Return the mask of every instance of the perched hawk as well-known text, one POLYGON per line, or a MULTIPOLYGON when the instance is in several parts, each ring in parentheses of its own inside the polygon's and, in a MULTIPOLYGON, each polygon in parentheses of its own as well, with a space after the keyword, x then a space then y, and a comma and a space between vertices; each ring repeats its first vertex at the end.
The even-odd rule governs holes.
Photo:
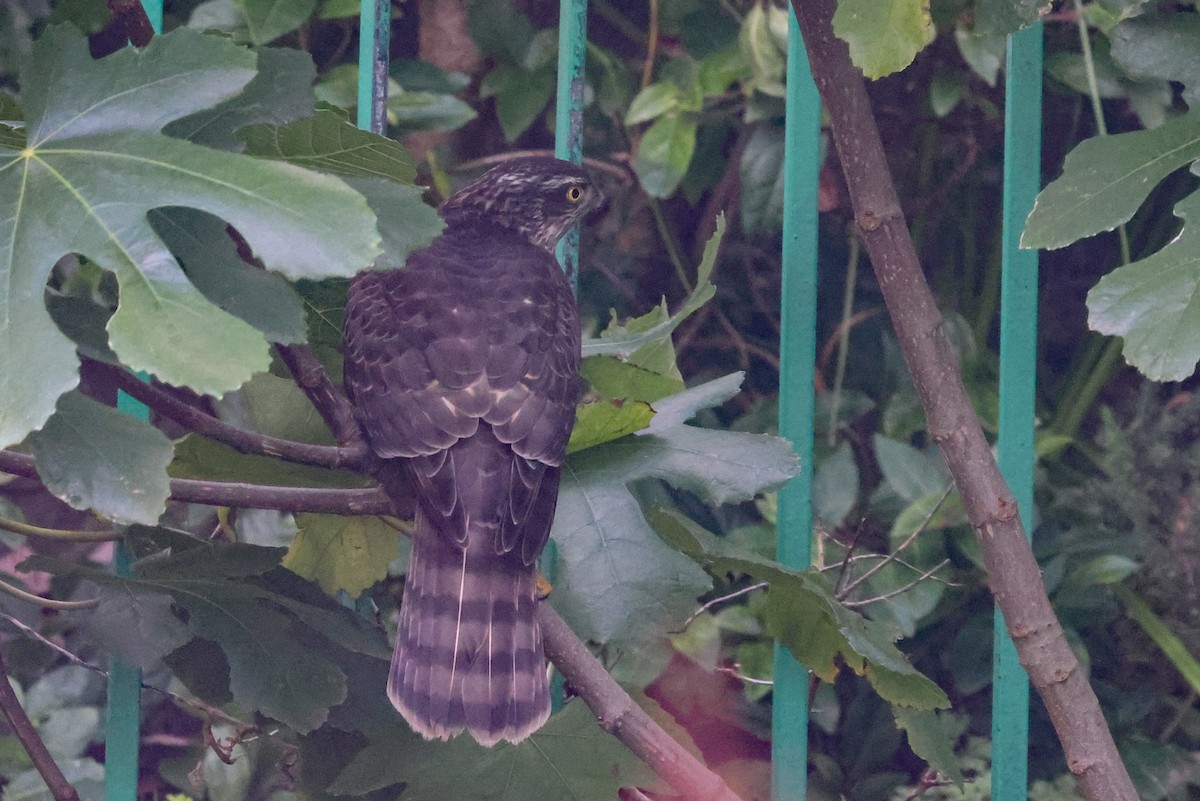
POLYGON ((466 729, 482 745, 521 741, 545 722, 550 710, 545 659, 535 612, 537 597, 535 563, 549 533, 556 507, 560 468, 574 420, 580 381, 580 326, 571 288, 552 252, 557 242, 599 200, 600 194, 582 169, 550 157, 508 161, 462 189, 439 209, 448 227, 429 247, 411 254, 403 271, 361 273, 351 282, 344 321, 345 384, 359 423, 373 451, 386 462, 380 478, 391 496, 404 502, 416 498, 416 527, 388 686, 389 698, 415 730, 427 738, 448 738, 466 729))

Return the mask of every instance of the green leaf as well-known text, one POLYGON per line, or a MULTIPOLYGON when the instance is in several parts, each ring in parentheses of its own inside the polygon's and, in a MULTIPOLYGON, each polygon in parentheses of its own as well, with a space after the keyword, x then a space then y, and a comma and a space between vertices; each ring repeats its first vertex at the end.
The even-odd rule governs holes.
POLYGON ((155 232, 171 250, 195 286, 210 302, 259 330, 269 341, 287 344, 303 343, 306 338, 306 321, 302 302, 290 284, 280 276, 250 265, 243 260, 223 221, 211 215, 192 209, 177 207, 150 211, 148 217, 155 232))
POLYGON ((740 164, 742 225, 746 232, 762 231, 773 232, 781 229, 783 218, 783 195, 784 173, 783 166, 784 144, 784 133, 782 128, 776 125, 759 125, 754 128, 743 151, 740 164))
POLYGON ((201 31, 216 30, 230 34, 235 41, 256 45, 265 45, 298 28, 306 22, 316 9, 317 0, 208 0, 194 8, 188 22, 190 28, 201 31))
POLYGON ((519 66, 500 65, 487 75, 481 84, 480 93, 482 97, 491 97, 495 99, 497 116, 506 140, 511 143, 529 128, 545 109, 553 94, 556 80, 552 69, 529 70, 519 66))
POLYGON ((186 626, 172 611, 172 601, 169 596, 150 593, 133 594, 124 590, 102 586, 97 588, 99 604, 85 620, 85 625, 97 642, 102 643, 105 649, 142 670, 151 670, 168 654, 187 643, 192 637, 186 626))
POLYGON ((933 710, 896 707, 894 710, 897 726, 906 733, 909 745, 915 753, 944 778, 961 787, 964 779, 953 745, 958 733, 947 731, 946 723, 952 717, 946 714, 939 714, 933 710))
MULTIPOLYGON (((714 233, 706 244, 698 269, 695 288, 674 316, 668 312, 664 298, 661 305, 645 315, 621 325, 614 318, 598 339, 590 338, 583 341, 582 352, 585 358, 597 355, 611 355, 629 359, 640 351, 644 354, 654 348, 670 348, 670 335, 680 323, 715 295, 716 287, 709 282, 726 226, 726 222, 723 213, 717 217, 714 233)), ((673 377, 678 378, 677 369, 673 377)))
POLYGON ((1110 36, 1112 42, 1111 57, 1133 77, 1143 79, 1158 79, 1183 83, 1186 88, 1182 98, 1193 109, 1200 103, 1200 13, 1172 13, 1148 15, 1123 21, 1113 29, 1110 36))
MULTIPOLYGON (((88 756, 83 758, 60 761, 59 767, 67 780, 78 792, 82 801, 101 801, 105 798, 104 767, 88 756)), ((54 801, 55 797, 36 770, 29 770, 13 778, 4 788, 4 801, 54 801)))
POLYGON ((686 173, 696 146, 697 124, 691 114, 677 113, 659 117, 642 136, 633 165, 642 187, 652 197, 665 198, 673 193, 686 173))
POLYGON ((911 64, 917 54, 934 39, 935 31, 929 11, 929 0, 840 0, 832 22, 834 33, 848 43, 852 60, 869 79, 876 79, 899 71, 911 64))
POLYGON ((1117 268, 1100 280, 1088 294, 1089 327, 1102 333, 1124 337, 1124 354, 1127 361, 1153 381, 1181 380, 1193 373, 1200 356, 1200 237, 1197 228, 1200 223, 1200 193, 1194 193, 1176 205, 1175 214, 1185 220, 1184 230, 1159 251, 1139 261, 1117 268))
POLYGON ((616 439, 643 429, 649 424, 655 413, 648 403, 639 401, 613 400, 604 399, 583 404, 578 407, 576 421, 567 446, 567 454, 574 453, 616 439))
POLYGON ((73 508, 93 511, 116 522, 153 524, 164 511, 170 493, 166 470, 173 456, 172 444, 166 436, 146 422, 120 412, 74 391, 60 396, 56 412, 42 430, 33 435, 32 443, 40 477, 50 491, 73 508))
POLYGON ((981 34, 978 30, 970 30, 958 25, 953 34, 960 54, 973 71, 990 86, 995 87, 1000 68, 1004 61, 1007 41, 1007 36, 990 36, 981 34))
POLYGON ((353 598, 377 582, 387 577, 389 564, 398 556, 398 532, 376 517, 305 514, 296 516, 298 531, 282 562, 283 566, 309 580, 318 583, 325 592, 331 595, 343 590, 353 598))
POLYGON ((254 125, 239 132, 249 154, 283 161, 340 177, 361 194, 377 217, 385 252, 373 263, 376 269, 394 269, 402 267, 410 252, 426 245, 445 227, 434 209, 424 202, 421 188, 412 185, 416 173, 409 152, 396 141, 359 129, 331 110, 319 109, 312 117, 282 126, 254 125))
POLYGON ((308 53, 288 48, 261 48, 256 51, 258 72, 239 94, 213 107, 169 123, 163 130, 167 135, 188 139, 198 144, 229 150, 240 150, 243 144, 234 132, 248 125, 265 123, 280 125, 311 115, 316 101, 312 86, 316 79, 316 70, 308 53))
POLYGON ((196 636, 219 644, 227 659, 229 688, 240 705, 249 711, 258 711, 304 733, 324 723, 331 708, 346 699, 346 677, 331 659, 327 637, 337 635, 341 644, 355 633, 352 613, 339 614, 290 599, 260 584, 263 577, 283 557, 283 550, 233 544, 220 547, 195 548, 179 554, 158 555, 136 562, 133 578, 116 577, 106 572, 41 557, 28 559, 21 567, 81 577, 103 587, 115 588, 136 600, 148 594, 166 595, 186 613, 188 629, 196 636))
POLYGON ((1004 37, 1037 21, 1042 15, 1050 10, 1053 0, 978 0, 975 17, 975 28, 978 33, 991 37, 1004 37))
POLYGON ((840 526, 858 501, 860 478, 849 442, 843 442, 836 451, 818 465, 813 478, 813 510, 818 520, 832 527, 840 526))
POLYGON ((388 108, 389 122, 405 131, 416 130, 430 130, 444 132, 456 130, 477 117, 476 111, 466 102, 451 94, 406 90, 389 97, 388 108))
POLYGON ((647 433, 657 433, 687 422, 701 410, 719 406, 736 395, 739 391, 745 376, 744 372, 735 372, 677 393, 653 402, 654 418, 646 428, 647 433))
POLYGON ((581 373, 595 391, 607 399, 633 400, 652 403, 682 390, 684 386, 682 380, 660 374, 639 366, 605 355, 598 355, 583 359, 581 373))
POLYGON ((472 0, 467 18, 468 28, 472 39, 484 53, 498 56, 502 61, 511 64, 520 64, 524 58, 534 37, 535 32, 527 17, 515 9, 509 0, 472 0))
POLYGON ((1062 176, 1051 183, 1038 195, 1021 238, 1021 247, 1056 249, 1129 221, 1156 185, 1172 172, 1200 157, 1200 110, 1193 111, 1158 128, 1089 139, 1076 146, 1066 158, 1062 176))
POLYGON ((778 438, 680 425, 658 433, 625 438, 583 451, 570 458, 563 469, 558 509, 552 534, 558 546, 558 571, 551 600, 583 638, 602 643, 623 639, 651 637, 673 627, 692 610, 695 597, 709 586, 702 573, 655 537, 628 485, 640 479, 657 478, 715 504, 743 501, 782 485, 797 472, 796 459, 789 444, 778 438))
POLYGON ((742 57, 749 62, 751 75, 746 86, 748 93, 756 90, 772 97, 783 97, 785 91, 783 80, 786 64, 786 41, 789 11, 769 5, 754 4, 747 11, 739 32, 739 46, 742 57))
POLYGON ((1151 608, 1142 597, 1132 590, 1122 586, 1113 588, 1126 607, 1127 613, 1146 633, 1188 683, 1194 691, 1200 692, 1200 663, 1189 651, 1184 643, 1151 608))
POLYGON ((744 574, 769 583, 766 599, 766 626, 770 634, 791 651, 798 660, 825 681, 832 682, 843 665, 866 677, 882 698, 894 704, 919 709, 948 708, 949 701, 939 687, 914 668, 895 646, 891 628, 864 618, 835 601, 825 578, 817 572, 793 570, 725 543, 683 516, 665 509, 653 509, 649 517, 660 536, 715 575, 744 574))
POLYGON ((1122 555, 1109 553, 1100 555, 1090 559, 1064 579, 1064 584, 1075 587, 1118 584, 1122 582, 1136 571, 1140 565, 1135 561, 1122 555))
POLYGON ((463 736, 446 743, 423 741, 409 731, 399 744, 393 739, 375 738, 340 775, 328 789, 334 795, 360 795, 402 782, 406 783, 405 794, 417 798, 469 798, 484 801, 610 801, 623 786, 647 786, 653 782, 652 772, 617 740, 603 731, 582 701, 575 700, 551 717, 547 724, 516 747, 505 742, 486 750, 463 736))
POLYGON ((671 82, 657 82, 648 85, 636 95, 625 114, 625 125, 631 126, 647 122, 679 108, 680 100, 680 88, 671 82))
POLYGON ((931 494, 939 495, 944 491, 949 479, 939 452, 923 452, 906 444, 878 435, 874 436, 874 446, 880 469, 889 486, 908 504, 931 494))
POLYGON ((14 144, 18 133, 10 130, 0 143, 0 276, 0 308, 8 324, 0 330, 0 393, 7 399, 0 413, 0 446, 12 444, 46 422, 58 396, 78 383, 73 344, 56 329, 40 301, 50 270, 61 256, 74 252, 115 273, 121 289, 120 305, 108 325, 111 347, 129 367, 150 373, 167 382, 218 395, 235 388, 268 364, 267 341, 254 328, 209 303, 187 279, 146 220, 147 211, 156 207, 186 205, 215 214, 235 226, 266 266, 291 277, 347 275, 370 263, 379 252, 374 219, 362 198, 336 180, 292 167, 214 150, 161 135, 161 126, 232 97, 253 77, 254 56, 229 42, 183 29, 157 38, 143 50, 125 49, 97 62, 91 59, 86 40, 70 28, 52 28, 36 43, 22 88, 29 145, 14 144))

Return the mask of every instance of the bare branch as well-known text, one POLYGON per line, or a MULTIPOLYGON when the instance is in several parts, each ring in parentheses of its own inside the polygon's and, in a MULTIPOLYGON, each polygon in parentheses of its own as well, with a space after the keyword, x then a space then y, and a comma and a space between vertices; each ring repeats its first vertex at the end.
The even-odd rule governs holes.
POLYGON ((32 763, 47 785, 56 801, 79 801, 79 795, 73 786, 69 783, 56 763, 21 705, 10 683, 8 673, 2 657, 0 657, 0 708, 16 736, 29 756, 32 763))
POLYGON ((361 467, 367 459, 367 448, 325 446, 298 442, 265 435, 229 424, 200 410, 158 387, 142 380, 120 367, 99 362, 90 362, 94 369, 127 394, 164 416, 191 430, 227 445, 243 453, 266 455, 298 463, 320 467, 353 469, 361 467))
POLYGON ((624 744, 685 798, 691 801, 740 801, 723 780, 670 737, 612 678, 602 665, 548 603, 538 603, 538 620, 542 630, 546 654, 597 717, 601 726, 624 744))
POLYGON ((847 597, 851 592, 881 570, 889 563, 897 558, 919 535, 925 531, 935 515, 955 487, 950 483, 933 507, 918 526, 908 535, 904 541, 881 561, 855 580, 846 585, 838 594, 839 599, 847 597))

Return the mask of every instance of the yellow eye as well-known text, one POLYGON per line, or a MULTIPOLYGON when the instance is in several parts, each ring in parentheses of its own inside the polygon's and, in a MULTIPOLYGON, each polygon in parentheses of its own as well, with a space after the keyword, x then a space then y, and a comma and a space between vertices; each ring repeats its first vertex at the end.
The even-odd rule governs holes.
POLYGON ((571 186, 566 191, 566 198, 569 203, 577 203, 582 200, 584 193, 582 188, 578 186, 571 186))

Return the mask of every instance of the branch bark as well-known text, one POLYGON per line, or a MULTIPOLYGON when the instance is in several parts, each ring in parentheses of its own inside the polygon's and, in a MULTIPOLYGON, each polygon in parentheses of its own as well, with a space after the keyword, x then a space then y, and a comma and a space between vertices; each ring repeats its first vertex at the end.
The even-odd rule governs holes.
POLYGON ((545 653, 597 717, 602 728, 618 739, 684 798, 694 801, 740 801, 722 779, 681 746, 650 717, 611 676, 551 606, 543 602, 538 605, 538 619, 543 635, 545 653))
POLYGON ((999 470, 970 401, 942 326, 942 319, 921 270, 890 175, 860 71, 852 65, 846 44, 834 36, 831 25, 836 0, 792 0, 818 90, 832 122, 833 137, 846 179, 859 233, 868 251, 926 416, 930 433, 941 448, 982 548, 990 585, 1031 682, 1045 704, 1065 751, 1067 764, 1088 801, 1136 801, 1137 795, 1119 756, 1096 697, 1067 642, 1042 585, 1040 572, 1018 516, 1016 503, 999 470))
POLYGON ((46 783, 56 801, 79 801, 79 796, 76 790, 65 777, 46 747, 19 701, 9 681, 8 672, 0 656, 0 708, 16 736, 29 756, 35 768, 46 783))

